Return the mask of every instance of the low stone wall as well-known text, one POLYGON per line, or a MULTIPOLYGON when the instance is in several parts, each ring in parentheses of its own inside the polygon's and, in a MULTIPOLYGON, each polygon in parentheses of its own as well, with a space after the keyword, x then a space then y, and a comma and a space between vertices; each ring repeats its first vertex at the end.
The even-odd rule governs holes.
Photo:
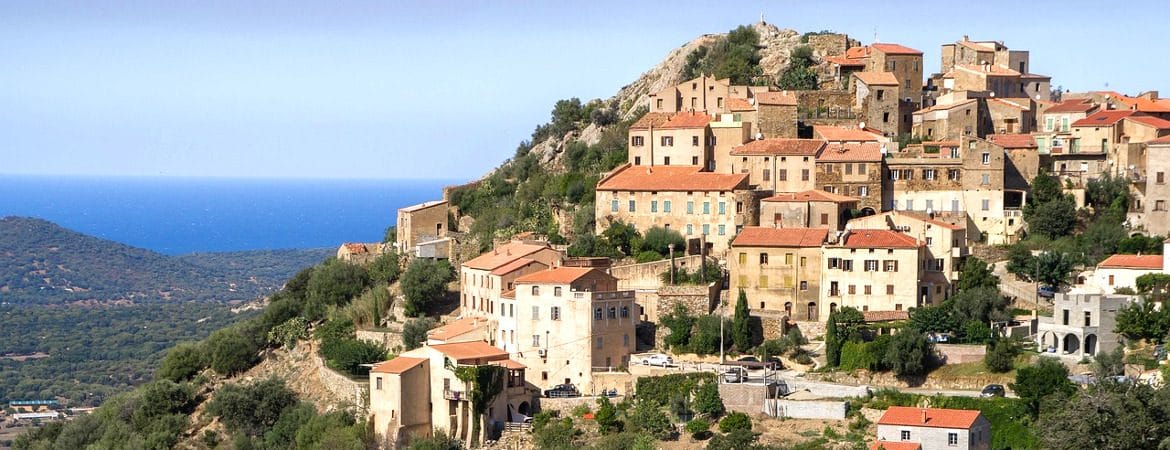
POLYGON ((983 361, 986 354, 986 347, 982 345, 944 344, 936 344, 936 349, 943 358, 946 364, 957 364, 983 361))
POLYGON ((841 420, 846 418, 849 402, 837 400, 796 400, 776 399, 768 401, 768 406, 766 413, 774 417, 802 419, 824 419, 841 420))
POLYGON ((637 377, 626 372, 594 372, 592 375, 592 386, 599 390, 604 389, 616 389, 619 395, 625 395, 633 392, 637 377))
MULTIPOLYGON (((597 408, 597 397, 550 398, 542 398, 537 399, 538 411, 558 411, 561 417, 568 417, 571 413, 573 409, 581 405, 586 405, 594 412, 597 408)), ((610 398, 611 403, 618 403, 623 400, 623 396, 610 398)))
POLYGON ((324 360, 318 356, 312 357, 320 383, 331 393, 345 403, 350 403, 356 410, 357 417, 364 417, 368 410, 368 403, 369 385, 368 381, 356 381, 334 371, 326 366, 324 360))
MULTIPOLYGON (((618 290, 656 289, 663 284, 660 279, 661 274, 667 272, 671 265, 670 259, 643 263, 614 266, 609 269, 609 273, 618 279, 618 290)), ((675 267, 691 271, 700 265, 701 256, 696 255, 677 256, 674 261, 675 267)))
POLYGON ((719 383, 719 394, 726 408, 730 411, 741 412, 751 414, 759 414, 764 412, 764 403, 768 398, 777 396, 782 393, 774 386, 766 386, 761 384, 719 383))
POLYGON ((799 321, 797 322, 793 322, 795 325, 801 332, 804 337, 809 340, 815 340, 815 338, 824 336, 826 331, 826 322, 819 322, 799 321))
POLYGON ((391 323, 385 330, 356 330, 355 334, 357 339, 376 343, 380 344, 388 350, 395 353, 401 350, 403 346, 401 324, 395 323, 391 323))
POLYGON ((783 384, 784 394, 795 392, 804 391, 817 397, 832 398, 840 398, 863 397, 868 395, 870 391, 869 387, 865 385, 859 385, 855 386, 821 382, 799 379, 784 379, 783 384))
POLYGON ((660 315, 669 313, 676 304, 683 304, 692 315, 702 315, 709 314, 713 311, 720 291, 718 281, 705 286, 688 285, 672 286, 663 286, 658 289, 658 301, 657 310, 660 315))

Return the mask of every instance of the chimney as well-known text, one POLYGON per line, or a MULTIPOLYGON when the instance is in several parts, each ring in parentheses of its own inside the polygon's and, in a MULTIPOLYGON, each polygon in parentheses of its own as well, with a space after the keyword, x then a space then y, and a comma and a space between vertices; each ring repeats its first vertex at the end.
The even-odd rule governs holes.
POLYGON ((927 408, 922 408, 922 423, 925 424, 927 423, 927 408))
POLYGON ((963 42, 968 42, 969 40, 969 36, 967 35, 963 35, 963 42))

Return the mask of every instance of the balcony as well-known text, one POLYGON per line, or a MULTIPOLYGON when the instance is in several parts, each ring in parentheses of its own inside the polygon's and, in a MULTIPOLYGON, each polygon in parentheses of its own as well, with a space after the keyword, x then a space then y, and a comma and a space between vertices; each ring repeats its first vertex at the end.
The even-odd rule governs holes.
POLYGON ((443 392, 443 398, 447 400, 463 401, 468 400, 467 392, 446 389, 443 392))

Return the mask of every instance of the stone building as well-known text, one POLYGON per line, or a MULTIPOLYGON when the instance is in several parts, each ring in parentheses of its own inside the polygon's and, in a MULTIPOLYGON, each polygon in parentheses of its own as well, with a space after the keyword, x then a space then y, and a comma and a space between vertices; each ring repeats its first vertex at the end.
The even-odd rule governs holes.
POLYGON ((771 92, 762 92, 755 95, 754 99, 756 103, 758 124, 757 133, 761 135, 756 138, 798 138, 797 127, 798 116, 797 111, 797 98, 789 93, 782 91, 773 91, 771 92))
POLYGON ((1076 293, 1057 293, 1053 301, 1053 317, 1041 317, 1038 323, 1036 337, 1042 356, 1063 356, 1076 361, 1104 352, 1110 352, 1121 345, 1121 336, 1115 332, 1116 316, 1119 310, 1133 302, 1135 297, 1122 295, 1076 293))
POLYGON ((385 245, 380 243, 344 243, 337 249, 336 256, 337 260, 358 264, 368 264, 385 252, 385 245))
POLYGON ((1133 255, 1115 254, 1108 257, 1097 264, 1093 270, 1080 275, 1085 279, 1085 283, 1077 287, 1078 292, 1108 294, 1114 294, 1117 289, 1127 288, 1137 290, 1137 278, 1143 275, 1155 273, 1162 273, 1164 268, 1164 255, 1133 255))
POLYGON ((719 172, 748 174, 748 185, 756 189, 778 192, 794 192, 814 189, 816 181, 814 175, 816 156, 826 145, 826 141, 809 139, 772 138, 752 141, 731 150, 729 167, 720 168, 719 172))
POLYGON ((595 203, 596 231, 599 235, 614 222, 619 221, 633 225, 643 233, 655 226, 676 230, 687 239, 689 253, 698 253, 701 238, 705 236, 709 254, 720 254, 726 250, 731 239, 743 225, 753 225, 758 215, 759 196, 748 187, 748 174, 731 174, 702 172, 698 166, 634 166, 627 164, 602 177, 597 186, 595 203))
POLYGON ((559 384, 572 384, 586 394, 616 387, 595 384, 592 374, 594 368, 609 370, 629 363, 629 355, 635 351, 635 328, 638 322, 638 307, 632 290, 617 291, 617 279, 598 268, 560 267, 519 277, 516 281, 515 308, 510 305, 503 314, 515 318, 515 329, 500 329, 500 339, 517 346, 511 352, 514 358, 527 366, 531 374, 530 382, 543 390, 559 384))
POLYGON ((882 210, 883 201, 882 179, 884 155, 884 145, 877 142, 851 143, 834 142, 827 145, 821 150, 816 159, 816 187, 828 192, 859 198, 859 204, 855 207, 863 213, 870 214, 882 210))
POLYGON ((757 133, 754 129, 756 125, 755 113, 740 113, 719 114, 718 120, 710 122, 709 127, 712 134, 714 167, 710 171, 725 173, 733 173, 730 168, 732 163, 731 152, 736 148, 752 140, 752 136, 757 133))
POLYGON ((509 350, 506 343, 494 342, 497 328, 502 320, 499 308, 506 293, 515 290, 515 280, 524 275, 543 270, 559 264, 563 258, 561 252, 551 247, 547 243, 534 241, 512 241, 463 263, 460 268, 460 316, 465 317, 486 317, 493 319, 488 326, 489 343, 509 350))
POLYGON ((664 119, 659 113, 652 116, 648 114, 632 125, 630 129, 629 162, 636 166, 701 166, 711 171, 714 167, 712 134, 709 127, 712 117, 704 113, 683 112, 672 115, 664 119))
POLYGON ((919 448, 923 450, 950 450, 954 449, 973 450, 985 450, 991 448, 991 423, 977 410, 968 410, 891 406, 877 422, 877 440, 870 448, 883 448, 889 450, 901 450, 905 448, 919 448), (904 447, 908 443, 915 444, 920 447, 904 447))
POLYGON ((1147 199, 1143 204, 1144 217, 1141 223, 1146 232, 1152 235, 1167 236, 1170 232, 1170 185, 1166 184, 1170 172, 1170 137, 1163 137, 1148 142, 1143 176, 1139 178, 1144 181, 1143 197, 1147 199))
POLYGON ((438 431, 465 442, 469 442, 474 421, 483 420, 482 434, 487 439, 494 439, 507 421, 521 422, 523 416, 532 414, 538 396, 525 384, 525 366, 508 358, 507 352, 481 341, 425 346, 405 352, 391 360, 375 365, 369 373, 370 420, 375 433, 385 448, 403 448, 414 438, 428 437, 438 431), (455 367, 497 365, 504 368, 506 375, 503 389, 481 418, 472 409, 468 387, 455 374, 455 367))
POLYGON ((848 226, 859 229, 886 229, 899 232, 911 237, 923 244, 921 257, 920 294, 925 294, 925 302, 932 304, 939 304, 955 293, 962 265, 970 253, 969 242, 966 230, 966 217, 962 215, 930 214, 914 211, 888 211, 876 215, 852 219, 848 226))
POLYGON ((821 58, 827 63, 828 73, 822 79, 827 78, 833 80, 832 89, 836 90, 851 91, 853 80, 852 74, 865 70, 869 56, 872 50, 870 46, 862 46, 858 47, 851 47, 845 50, 844 54, 840 55, 832 55, 821 58))
POLYGON ((919 270, 923 247, 921 242, 903 233, 886 229, 846 229, 840 239, 823 247, 822 260, 825 265, 822 271, 820 316, 827 319, 829 313, 841 307, 850 306, 862 311, 901 311, 922 305, 929 293, 924 285, 921 300, 919 296, 919 270))
POLYGON ((900 94, 902 90, 895 74, 891 72, 866 72, 854 72, 854 90, 855 94, 854 109, 860 111, 864 111, 863 119, 868 127, 878 130, 885 136, 895 136, 901 133, 910 131, 910 122, 906 123, 905 131, 901 127, 902 122, 899 110, 899 105, 902 100, 900 94))
POLYGON ((448 212, 448 202, 444 200, 426 202, 398 209, 396 232, 396 243, 399 254, 413 254, 418 244, 429 241, 441 239, 447 236, 448 212))
POLYGON ((891 144, 891 139, 882 135, 876 130, 868 127, 864 129, 853 127, 847 127, 824 125, 813 126, 813 138, 820 139, 833 143, 857 143, 876 142, 882 144, 891 144))
POLYGON ((1039 174, 1040 162, 1037 141, 1029 134, 993 134, 986 137, 988 141, 1004 149, 1007 157, 1004 164, 1004 191, 1029 192, 1031 181, 1039 174))
POLYGON ((746 227, 733 242, 728 263, 730 274, 730 295, 734 298, 741 288, 745 291, 752 314, 777 313, 793 321, 819 321, 820 315, 821 245, 827 241, 830 230, 826 228, 782 228, 746 227))
POLYGON ((810 190, 799 192, 779 192, 760 201, 760 214, 758 224, 763 227, 774 228, 824 228, 836 231, 842 230, 854 211, 859 208, 859 199, 819 190, 810 190))
POLYGON ((729 112, 728 101, 732 98, 749 98, 754 91, 766 90, 766 87, 732 86, 729 79, 717 79, 712 76, 704 75, 649 94, 650 113, 702 112, 710 114, 724 113, 729 112))
POLYGON ((922 101, 923 75, 923 55, 921 51, 898 44, 884 43, 875 43, 870 46, 872 50, 867 61, 865 72, 888 72, 894 76, 899 86, 899 91, 902 98, 915 105, 921 105, 922 101))
POLYGON ((911 134, 925 140, 950 140, 957 139, 963 136, 975 136, 979 128, 979 102, 975 99, 963 99, 945 103, 941 103, 916 111, 912 113, 912 127, 911 134))

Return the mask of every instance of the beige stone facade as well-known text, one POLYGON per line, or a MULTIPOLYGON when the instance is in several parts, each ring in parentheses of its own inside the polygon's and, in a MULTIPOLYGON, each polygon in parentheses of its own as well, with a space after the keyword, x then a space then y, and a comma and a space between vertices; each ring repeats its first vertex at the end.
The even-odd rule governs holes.
POLYGON ((823 140, 776 138, 752 141, 733 149, 728 157, 730 164, 725 168, 721 167, 719 172, 748 175, 748 185, 756 189, 778 192, 795 192, 813 189, 815 185, 815 170, 816 156, 826 144, 823 140))
POLYGON ((769 92, 757 95, 755 99, 756 103, 758 124, 757 132, 764 138, 798 138, 797 129, 798 114, 797 97, 787 92, 769 92))
POLYGON ((867 61, 866 72, 887 72, 893 74, 898 84, 901 97, 910 99, 910 103, 921 104, 923 80, 923 55, 921 51, 896 44, 875 43, 871 45, 872 51, 867 61))
POLYGON ((901 132, 909 132, 901 130, 901 125, 899 106, 902 101, 900 96, 902 89, 895 74, 888 72, 859 72, 852 74, 855 80, 853 84, 855 93, 854 108, 859 111, 865 111, 862 119, 868 128, 879 130, 884 136, 895 136, 901 132))
POLYGON ((1148 142, 1144 176, 1144 186, 1143 193, 1146 200, 1143 206, 1144 216, 1141 222, 1146 232, 1152 235, 1158 235, 1165 236, 1170 235, 1170 185, 1166 184, 1170 176, 1170 137, 1148 142))
POLYGON ((531 242, 513 241, 496 248, 462 264, 460 270, 460 314, 464 317, 485 317, 493 319, 488 326, 489 343, 508 350, 512 349, 509 343, 495 340, 499 326, 507 326, 508 316, 501 316, 502 309, 515 307, 504 300, 508 292, 515 290, 515 280, 522 276, 559 265, 563 258, 562 253, 542 242, 531 242))
POLYGON ((734 96, 746 99, 748 90, 742 88, 733 90, 728 79, 717 79, 712 76, 702 76, 667 88, 649 95, 650 112, 660 112, 673 113, 690 111, 714 113, 727 112, 727 101, 734 96))
POLYGON ((966 217, 940 214, 928 215, 920 212, 900 211, 889 211, 876 215, 850 220, 849 225, 857 229, 887 229, 908 235, 923 244, 921 259, 920 297, 925 292, 925 302, 932 304, 938 304, 956 292, 956 287, 963 262, 970 252, 966 230, 966 217))
POLYGON ((911 134, 925 140, 950 140, 957 139, 963 136, 975 135, 979 128, 979 102, 975 99, 958 99, 919 110, 913 113, 911 134))
POLYGON ((778 228, 824 228, 836 231, 843 229, 852 212, 858 209, 859 199, 816 190, 799 192, 781 192, 760 201, 760 217, 758 223, 761 227, 778 228))
POLYGON ((448 201, 431 201, 399 209, 396 228, 396 244, 400 254, 410 254, 419 243, 440 239, 447 236, 448 214, 448 201))
POLYGON ((883 202, 882 177, 885 145, 877 142, 830 142, 818 155, 816 161, 816 188, 840 195, 857 198, 859 201, 855 208, 867 213, 872 213, 882 210, 883 202))
POLYGON ((659 115, 652 116, 647 115, 631 126, 629 133, 629 162, 636 166, 702 166, 711 171, 714 165, 713 152, 714 140, 708 125, 713 118, 703 113, 686 113, 672 114, 664 119, 659 115))
POLYGON ((824 228, 787 228, 781 229, 757 227, 748 227, 743 230, 733 243, 728 260, 730 275, 730 294, 734 299, 740 289, 744 290, 751 310, 757 315, 761 312, 779 313, 795 321, 820 321, 821 246, 826 240, 831 230, 824 228))
POLYGON ((901 311, 924 304, 919 299, 919 264, 922 251, 921 244, 913 238, 902 233, 883 229, 856 229, 847 231, 837 242, 824 246, 822 257, 824 265, 822 272, 820 313, 822 318, 827 318, 829 313, 841 307, 852 307, 862 311, 901 311))

